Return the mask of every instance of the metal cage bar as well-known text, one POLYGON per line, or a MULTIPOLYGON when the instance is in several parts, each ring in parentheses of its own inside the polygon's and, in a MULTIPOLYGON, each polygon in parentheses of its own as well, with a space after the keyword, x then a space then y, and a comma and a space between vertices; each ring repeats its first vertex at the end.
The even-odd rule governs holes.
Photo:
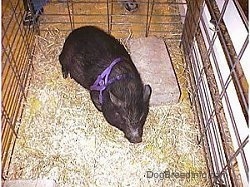
POLYGON ((182 45, 188 65, 193 90, 191 93, 193 103, 198 114, 198 118, 200 122, 200 129, 204 147, 206 153, 207 163, 210 174, 212 185, 238 186, 250 184, 248 175, 249 169, 248 165, 249 161, 244 150, 249 141, 249 136, 243 131, 249 127, 248 120, 248 101, 245 96, 248 89, 248 84, 246 80, 242 66, 242 57, 245 53, 249 42, 248 34, 245 34, 245 38, 241 43, 240 51, 236 53, 234 40, 234 36, 230 34, 230 25, 226 25, 225 15, 228 10, 238 10, 233 12, 241 18, 237 21, 244 26, 244 33, 248 32, 248 25, 246 16, 238 1, 233 0, 221 1, 212 0, 212 1, 206 0, 197 4, 193 1, 188 1, 188 7, 189 7, 185 21, 182 39, 182 45), (222 67, 221 57, 225 56, 225 60, 226 66, 222 67), (207 94, 211 95, 213 102, 212 107, 207 94), (241 111, 235 109, 234 105, 241 106, 241 111), (229 91, 234 88, 233 94, 229 91), (211 18, 210 22, 207 20, 211 18))
POLYGON ((2 17, 2 71, 2 117, 2 132, 1 136, 2 144, 2 178, 3 180, 8 173, 8 168, 11 161, 11 155, 13 154, 15 143, 18 133, 20 120, 21 120, 23 108, 23 102, 26 98, 27 94, 27 86, 30 82, 31 74, 33 70, 32 61, 32 56, 34 48, 34 34, 37 30, 36 26, 24 27, 23 19, 25 15, 25 9, 21 1, 16 1, 10 0, 2 3, 3 8, 2 17))
POLYGON ((52 7, 56 6, 61 10, 56 12, 50 9, 44 12, 46 19, 41 19, 40 31, 43 32, 47 30, 47 26, 53 26, 57 27, 61 24, 61 31, 70 32, 74 28, 90 24, 97 25, 110 33, 122 33, 124 38, 124 34, 130 30, 133 30, 133 34, 145 35, 146 36, 154 34, 160 36, 165 35, 165 38, 171 40, 180 41, 181 34, 182 30, 182 25, 180 25, 180 21, 179 6, 187 3, 172 1, 165 1, 167 2, 153 0, 149 0, 139 1, 141 8, 140 7, 141 12, 137 12, 129 13, 120 8, 119 2, 115 0, 89 1, 83 1, 69 0, 64 2, 51 1, 48 6, 52 7), (170 7, 177 12, 173 14, 165 14, 161 12, 157 12, 157 10, 161 6, 170 7), (91 12, 91 10, 84 10, 85 5, 91 5, 94 9, 98 9, 98 7, 105 7, 106 4, 106 11, 94 11, 95 13, 91 12))

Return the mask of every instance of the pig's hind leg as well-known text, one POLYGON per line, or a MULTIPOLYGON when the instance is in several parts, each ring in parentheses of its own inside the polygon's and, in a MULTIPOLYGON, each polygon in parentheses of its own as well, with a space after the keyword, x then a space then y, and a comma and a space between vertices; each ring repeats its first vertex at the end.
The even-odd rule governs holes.
POLYGON ((69 73, 67 69, 63 66, 62 65, 62 70, 63 78, 66 79, 67 78, 69 73))
POLYGON ((64 55, 60 54, 59 59, 59 61, 61 65, 63 78, 66 79, 68 76, 69 72, 66 65, 67 64, 66 59, 62 56, 64 55))

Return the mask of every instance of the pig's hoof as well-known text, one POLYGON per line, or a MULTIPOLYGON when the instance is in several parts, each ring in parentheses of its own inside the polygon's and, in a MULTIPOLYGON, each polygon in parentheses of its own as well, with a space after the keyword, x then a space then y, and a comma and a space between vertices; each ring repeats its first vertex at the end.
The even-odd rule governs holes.
POLYGON ((65 79, 68 77, 68 72, 64 72, 66 71, 62 72, 64 80, 65 79))

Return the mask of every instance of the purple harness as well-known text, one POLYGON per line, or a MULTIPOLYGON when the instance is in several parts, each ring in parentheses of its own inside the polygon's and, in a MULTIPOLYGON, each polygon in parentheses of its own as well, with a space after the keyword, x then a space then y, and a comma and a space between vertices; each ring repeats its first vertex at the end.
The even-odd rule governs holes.
POLYGON ((102 92, 106 89, 108 85, 112 84, 114 81, 119 80, 125 77, 127 75, 125 74, 119 75, 109 80, 109 76, 112 69, 117 63, 121 62, 121 58, 116 58, 103 72, 99 75, 94 83, 90 88, 91 92, 93 90, 101 92, 99 94, 99 101, 101 105, 103 102, 103 96, 102 92))

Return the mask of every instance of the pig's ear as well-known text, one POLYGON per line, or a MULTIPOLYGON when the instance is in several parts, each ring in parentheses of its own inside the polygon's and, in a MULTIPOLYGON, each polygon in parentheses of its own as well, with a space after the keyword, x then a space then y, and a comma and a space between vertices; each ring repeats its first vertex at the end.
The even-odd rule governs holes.
POLYGON ((149 102, 150 97, 152 92, 152 90, 150 86, 151 85, 144 85, 143 96, 144 103, 145 102, 149 102))
POLYGON ((111 102, 117 106, 121 106, 125 104, 118 98, 110 91, 109 93, 111 101, 111 102))
POLYGON ((97 109, 100 111, 102 111, 102 106, 100 102, 99 101, 99 93, 95 91, 91 91, 90 94, 92 101, 97 109))

